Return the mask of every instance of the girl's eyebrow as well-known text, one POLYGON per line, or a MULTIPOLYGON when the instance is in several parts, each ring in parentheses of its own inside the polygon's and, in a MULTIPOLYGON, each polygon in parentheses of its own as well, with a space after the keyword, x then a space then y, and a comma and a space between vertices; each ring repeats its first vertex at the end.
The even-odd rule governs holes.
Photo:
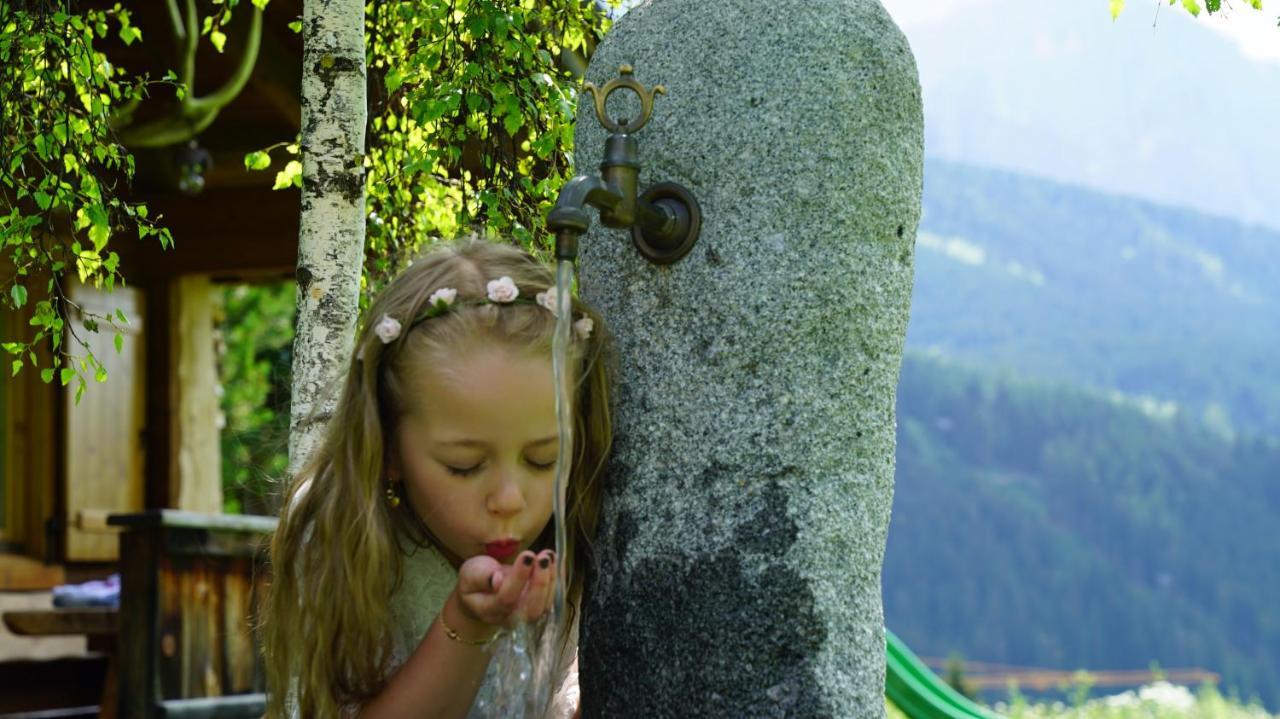
MULTIPOLYGON (((472 447, 484 448, 488 447, 488 443, 475 439, 459 439, 461 440, 441 441, 434 443, 440 446, 474 448, 472 447)), ((531 442, 529 446, 540 446, 558 441, 558 435, 554 435, 531 442)))

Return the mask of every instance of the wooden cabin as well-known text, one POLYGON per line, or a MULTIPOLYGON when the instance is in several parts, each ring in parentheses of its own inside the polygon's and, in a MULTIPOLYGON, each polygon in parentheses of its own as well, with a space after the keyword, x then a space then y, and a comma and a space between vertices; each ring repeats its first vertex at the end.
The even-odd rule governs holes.
MULTIPOLYGON (((300 191, 270 189, 281 160, 268 171, 246 171, 243 156, 276 143, 295 141, 300 123, 301 38, 287 26, 302 14, 302 0, 272 0, 265 12, 257 58, 247 84, 195 140, 212 162, 203 172, 204 188, 194 195, 179 190, 180 162, 186 143, 151 149, 133 149, 137 168, 129 198, 145 202, 172 232, 175 246, 163 250, 156 238, 112 237, 110 247, 120 254, 126 285, 108 294, 80 285, 71 290, 76 302, 89 308, 123 309, 130 321, 123 352, 115 352, 112 333, 89 334, 91 346, 110 372, 108 382, 91 384, 77 405, 69 388, 46 384, 29 368, 12 378, 4 371, 0 385, 0 611, 48 602, 47 590, 58 584, 103 576, 119 570, 122 527, 107 524, 107 515, 176 509, 216 516, 222 507, 219 431, 219 392, 215 348, 216 289, 220 283, 290 279, 296 265, 300 191)), ((173 66, 178 41, 172 34, 167 2, 125 2, 144 40, 128 47, 114 37, 100 46, 114 65, 160 77, 173 66)), ((236 11, 223 55, 202 39, 196 61, 195 95, 204 95, 230 79, 247 42, 252 5, 245 2, 236 11)), ((6 681, 26 686, 16 663, 51 654, 86 654, 86 637, 41 640, 13 636, 0 627, 0 694, 8 696, 6 681)), ((30 315, 0 309, 0 325, 6 338, 24 335, 30 315)), ((172 111, 161 91, 155 91, 134 118, 143 123, 172 111)), ((92 682, 93 672, 82 666, 68 670, 92 682)), ((111 7, 115 0, 91 0, 80 6, 111 7)), ((17 710, 0 699, 0 714, 17 710)))

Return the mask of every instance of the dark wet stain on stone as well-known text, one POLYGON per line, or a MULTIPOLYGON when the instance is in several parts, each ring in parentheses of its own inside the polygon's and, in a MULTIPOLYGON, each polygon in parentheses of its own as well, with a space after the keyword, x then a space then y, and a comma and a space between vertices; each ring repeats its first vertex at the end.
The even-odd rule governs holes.
POLYGON ((795 522, 788 514, 788 501, 786 491, 775 481, 764 485, 762 493, 763 506, 755 512, 751 520, 738 526, 734 534, 735 546, 739 551, 765 553, 780 557, 795 543, 798 535, 798 528, 795 522))
POLYGON ((715 483, 726 478, 731 478, 735 475, 736 468, 730 465, 717 461, 713 461, 700 473, 699 480, 700 485, 704 486, 715 483))
POLYGON ((899 225, 897 228, 897 234, 898 238, 902 238, 904 235, 905 229, 904 225, 899 225))
POLYGON ((634 539, 638 529, 635 518, 629 512, 623 511, 618 514, 615 525, 615 536, 613 544, 615 550, 619 556, 626 556, 630 544, 634 539))
POLYGON ((815 599, 803 576, 783 564, 770 564, 761 572, 748 571, 732 547, 707 555, 668 555, 643 559, 606 597, 595 597, 583 613, 581 655, 584 717, 833 717, 811 662, 828 638, 815 606, 815 599))

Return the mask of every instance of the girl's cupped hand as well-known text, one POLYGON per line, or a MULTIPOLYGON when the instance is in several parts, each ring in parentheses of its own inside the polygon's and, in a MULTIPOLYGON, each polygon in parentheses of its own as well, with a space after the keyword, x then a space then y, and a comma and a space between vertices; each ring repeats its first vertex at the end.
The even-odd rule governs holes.
POLYGON ((544 616, 551 608, 557 571, 555 551, 545 550, 537 554, 526 550, 519 555, 511 565, 505 565, 488 555, 479 555, 466 560, 459 569, 457 592, 461 608, 470 618, 497 626, 510 627, 519 621, 534 621, 544 616))

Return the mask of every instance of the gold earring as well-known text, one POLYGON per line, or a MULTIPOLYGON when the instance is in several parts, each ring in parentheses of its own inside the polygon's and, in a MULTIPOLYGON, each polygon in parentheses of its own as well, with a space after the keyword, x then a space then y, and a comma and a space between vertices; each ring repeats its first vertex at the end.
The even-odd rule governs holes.
POLYGON ((396 490, 394 481, 388 481, 386 489, 386 496, 387 500, 393 509, 398 507, 401 501, 398 493, 396 490))

